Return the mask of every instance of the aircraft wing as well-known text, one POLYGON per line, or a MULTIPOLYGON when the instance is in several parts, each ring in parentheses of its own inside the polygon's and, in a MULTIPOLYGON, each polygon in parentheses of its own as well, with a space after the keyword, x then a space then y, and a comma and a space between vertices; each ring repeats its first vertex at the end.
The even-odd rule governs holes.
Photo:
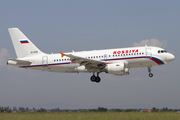
POLYGON ((70 54, 65 54, 60 52, 60 53, 62 57, 65 56, 69 57, 72 63, 74 63, 75 62, 80 64, 80 66, 83 65, 85 66, 87 70, 94 69, 92 68, 101 69, 105 67, 107 63, 105 61, 101 61, 90 59, 85 58, 77 56, 70 54))

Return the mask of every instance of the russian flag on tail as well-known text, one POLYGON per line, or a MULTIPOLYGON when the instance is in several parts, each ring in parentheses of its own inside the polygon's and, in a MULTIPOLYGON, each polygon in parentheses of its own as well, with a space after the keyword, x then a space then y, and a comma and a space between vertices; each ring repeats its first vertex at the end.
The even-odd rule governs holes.
POLYGON ((20 40, 21 44, 29 43, 28 40, 21 40, 21 42, 20 40))

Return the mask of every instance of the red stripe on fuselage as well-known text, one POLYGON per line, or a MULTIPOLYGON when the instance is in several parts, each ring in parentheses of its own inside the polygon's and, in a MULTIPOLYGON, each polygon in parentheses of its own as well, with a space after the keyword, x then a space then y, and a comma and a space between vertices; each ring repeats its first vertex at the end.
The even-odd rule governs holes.
MULTIPOLYGON (((77 63, 66 62, 68 63, 64 63, 50 64, 39 65, 29 66, 22 66, 22 68, 36 67, 49 66, 62 65, 72 64, 76 64, 77 63)), ((111 61, 122 60, 135 59, 140 59, 145 58, 147 57, 132 57, 130 58, 119 58, 115 59, 101 60, 104 61, 111 61)), ((161 64, 158 60, 151 58, 147 58, 149 59, 155 62, 159 65, 161 65, 161 64)))

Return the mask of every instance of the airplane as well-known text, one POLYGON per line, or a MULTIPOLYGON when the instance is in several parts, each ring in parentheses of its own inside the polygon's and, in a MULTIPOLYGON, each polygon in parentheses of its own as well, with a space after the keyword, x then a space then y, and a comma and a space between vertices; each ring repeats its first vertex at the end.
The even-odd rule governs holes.
POLYGON ((130 74, 130 69, 135 68, 148 67, 149 77, 153 77, 151 70, 152 66, 163 65, 173 61, 175 58, 174 54, 168 53, 165 49, 158 47, 150 46, 144 45, 146 46, 136 47, 123 48, 107 49, 100 50, 86 51, 74 52, 74 51, 66 53, 61 52, 56 54, 48 54, 44 53, 37 48, 18 28, 9 28, 9 33, 17 56, 16 60, 12 58, 8 59, 7 64, 10 65, 17 66, 21 68, 26 68, 44 71, 54 72, 67 73, 73 73, 88 72, 94 74, 90 77, 90 81, 98 83, 102 80, 98 75, 103 72, 115 75, 121 76, 130 74))

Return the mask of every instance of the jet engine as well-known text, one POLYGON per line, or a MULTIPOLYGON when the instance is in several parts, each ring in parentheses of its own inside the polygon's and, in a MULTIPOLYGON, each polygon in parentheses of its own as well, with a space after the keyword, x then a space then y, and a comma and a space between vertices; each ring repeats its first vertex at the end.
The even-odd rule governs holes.
POLYGON ((105 68, 105 72, 110 74, 119 75, 126 75, 130 74, 130 69, 129 68, 125 68, 125 64, 122 62, 118 63, 108 64, 107 65, 105 68))

